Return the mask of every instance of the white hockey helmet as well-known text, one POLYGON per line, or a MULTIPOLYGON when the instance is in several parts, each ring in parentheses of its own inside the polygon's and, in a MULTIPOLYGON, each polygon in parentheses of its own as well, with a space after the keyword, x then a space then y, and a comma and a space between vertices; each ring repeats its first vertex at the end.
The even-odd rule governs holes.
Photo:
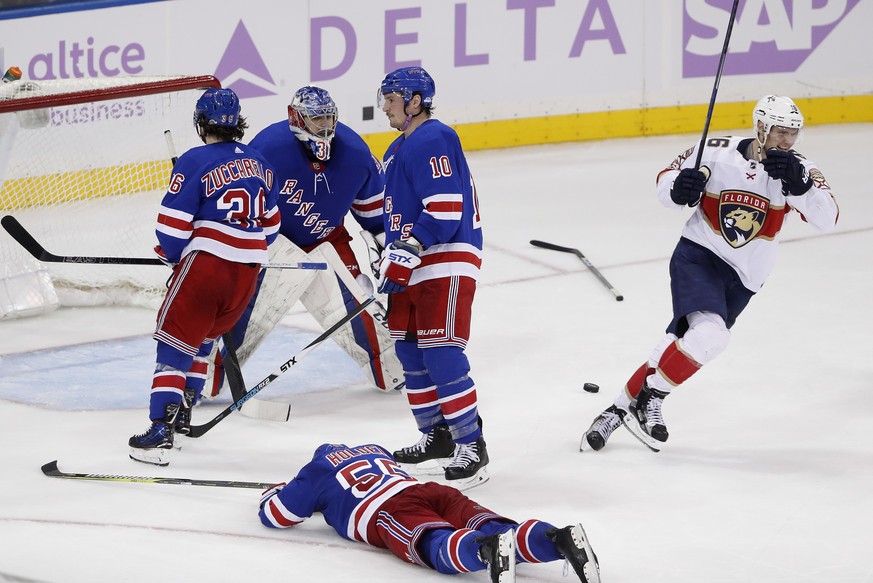
POLYGON ((762 143, 765 142, 773 126, 777 126, 800 130, 804 127, 804 117, 792 99, 784 96, 766 95, 758 101, 753 111, 753 127, 757 136, 759 131, 763 133, 762 143), (763 125, 759 129, 759 122, 763 125))

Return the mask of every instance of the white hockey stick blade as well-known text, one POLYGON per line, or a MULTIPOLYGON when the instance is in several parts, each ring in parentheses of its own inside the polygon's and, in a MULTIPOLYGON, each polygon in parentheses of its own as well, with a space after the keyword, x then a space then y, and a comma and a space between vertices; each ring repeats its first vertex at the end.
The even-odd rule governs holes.
POLYGON ((240 413, 246 417, 270 421, 285 422, 289 421, 291 413, 292 404, 273 401, 268 401, 253 398, 247 401, 240 409, 240 413))

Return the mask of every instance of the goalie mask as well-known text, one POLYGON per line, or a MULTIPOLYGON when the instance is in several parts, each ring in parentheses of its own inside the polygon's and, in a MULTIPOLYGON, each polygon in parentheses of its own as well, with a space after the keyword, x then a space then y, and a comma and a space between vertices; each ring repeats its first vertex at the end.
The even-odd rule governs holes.
POLYGON ((324 89, 312 86, 307 86, 301 88, 296 92, 288 109, 290 129, 294 132, 297 138, 306 145, 318 160, 325 161, 330 158, 331 150, 331 143, 335 133, 338 110, 329 93, 324 89))
POLYGON ((758 101, 753 111, 753 124, 760 147, 765 143, 771 130, 775 126, 798 130, 798 140, 804 124, 804 117, 794 102, 788 97, 772 95, 766 95, 758 101))

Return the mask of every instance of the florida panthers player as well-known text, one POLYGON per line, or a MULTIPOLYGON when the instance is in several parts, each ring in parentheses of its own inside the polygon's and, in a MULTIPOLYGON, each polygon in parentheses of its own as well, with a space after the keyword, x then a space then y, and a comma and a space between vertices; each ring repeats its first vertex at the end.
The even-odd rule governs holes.
POLYGON ((422 436, 418 443, 394 453, 397 460, 405 464, 445 466, 443 475, 461 488, 486 481, 489 460, 478 412, 478 400, 465 349, 470 333, 471 311, 480 266, 483 240, 474 184, 458 136, 452 128, 431 117, 436 83, 422 67, 405 67, 388 74, 381 83, 382 108, 391 126, 401 132, 384 154, 383 163, 386 179, 384 223, 387 243, 380 266, 380 291, 390 293, 388 323, 405 376, 408 400, 422 436))
MULTIPOLYGON (((330 327, 372 293, 372 285, 362 273, 350 244, 352 238, 343 223, 350 211, 360 226, 379 240, 384 240, 382 220, 383 184, 379 164, 361 137, 352 129, 337 120, 338 110, 328 91, 318 87, 305 86, 296 91, 288 108, 288 118, 265 128, 250 142, 275 168, 282 219, 280 232, 284 237, 271 247, 271 261, 326 261, 332 268, 326 271, 291 271, 265 270, 259 281, 259 288, 233 332, 240 362, 244 362, 281 317, 299 298, 310 314, 325 328, 330 327), (369 284, 369 290, 363 290, 361 283, 369 284)), ((379 389, 390 391, 403 385, 402 370, 388 332, 383 308, 374 303, 372 308, 335 333, 333 337, 361 367, 369 381, 379 389)))
POLYGON ((194 124, 204 145, 189 150, 178 159, 158 214, 156 233, 159 243, 155 250, 163 260, 174 267, 166 296, 158 313, 156 330, 157 354, 150 398, 150 426, 146 432, 129 438, 130 458, 163 466, 169 463, 168 452, 173 447, 174 431, 185 391, 196 394, 204 388, 207 356, 215 339, 234 325, 254 292, 260 265, 268 259, 267 245, 277 236, 280 220, 273 171, 264 158, 255 149, 240 143, 248 124, 241 116, 239 100, 230 89, 208 89, 197 101, 194 112, 194 124))
POLYGON ((381 446, 374 444, 351 446, 343 444, 324 444, 317 448, 311 461, 301 468, 287 485, 282 483, 264 492, 260 503, 259 518, 266 527, 288 528, 299 524, 317 512, 343 538, 387 549, 406 562, 430 568, 447 575, 489 569, 492 583, 511 583, 514 579, 516 562, 541 563, 566 558, 583 583, 600 583, 599 566, 582 526, 576 525, 559 528, 535 518, 519 523, 497 514, 468 498, 455 488, 432 482, 422 483, 409 476, 381 446))
POLYGON ((795 103, 788 97, 769 95, 759 100, 753 111, 755 138, 717 137, 708 139, 703 150, 700 171, 694 168, 699 145, 681 154, 658 176, 657 193, 661 203, 670 208, 697 207, 685 225, 670 264, 673 317, 661 342, 654 349, 647 360, 637 369, 613 404, 595 419, 582 442, 596 450, 600 450, 620 423, 655 451, 669 436, 661 411, 663 399, 728 347, 731 328, 754 294, 759 291, 775 263, 779 236, 785 221, 796 211, 802 220, 825 232, 834 228, 839 211, 828 184, 815 163, 793 150, 805 122, 795 103))

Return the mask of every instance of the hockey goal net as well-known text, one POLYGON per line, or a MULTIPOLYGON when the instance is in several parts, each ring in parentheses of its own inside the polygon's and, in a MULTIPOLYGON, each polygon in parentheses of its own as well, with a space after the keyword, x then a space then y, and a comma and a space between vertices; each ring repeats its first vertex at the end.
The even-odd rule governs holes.
MULTIPOLYGON (((153 257, 155 218, 172 169, 164 130, 170 130, 179 154, 200 143, 191 121, 195 102, 205 88, 221 86, 212 76, 136 77, 49 80, 32 82, 23 80, 0 84, 0 213, 13 215, 48 251, 60 255, 138 257, 153 257)), ((0 319, 44 313, 60 305, 97 305, 101 304, 156 305, 162 297, 169 271, 160 266, 39 263, 4 231, 0 229, 0 319)))

